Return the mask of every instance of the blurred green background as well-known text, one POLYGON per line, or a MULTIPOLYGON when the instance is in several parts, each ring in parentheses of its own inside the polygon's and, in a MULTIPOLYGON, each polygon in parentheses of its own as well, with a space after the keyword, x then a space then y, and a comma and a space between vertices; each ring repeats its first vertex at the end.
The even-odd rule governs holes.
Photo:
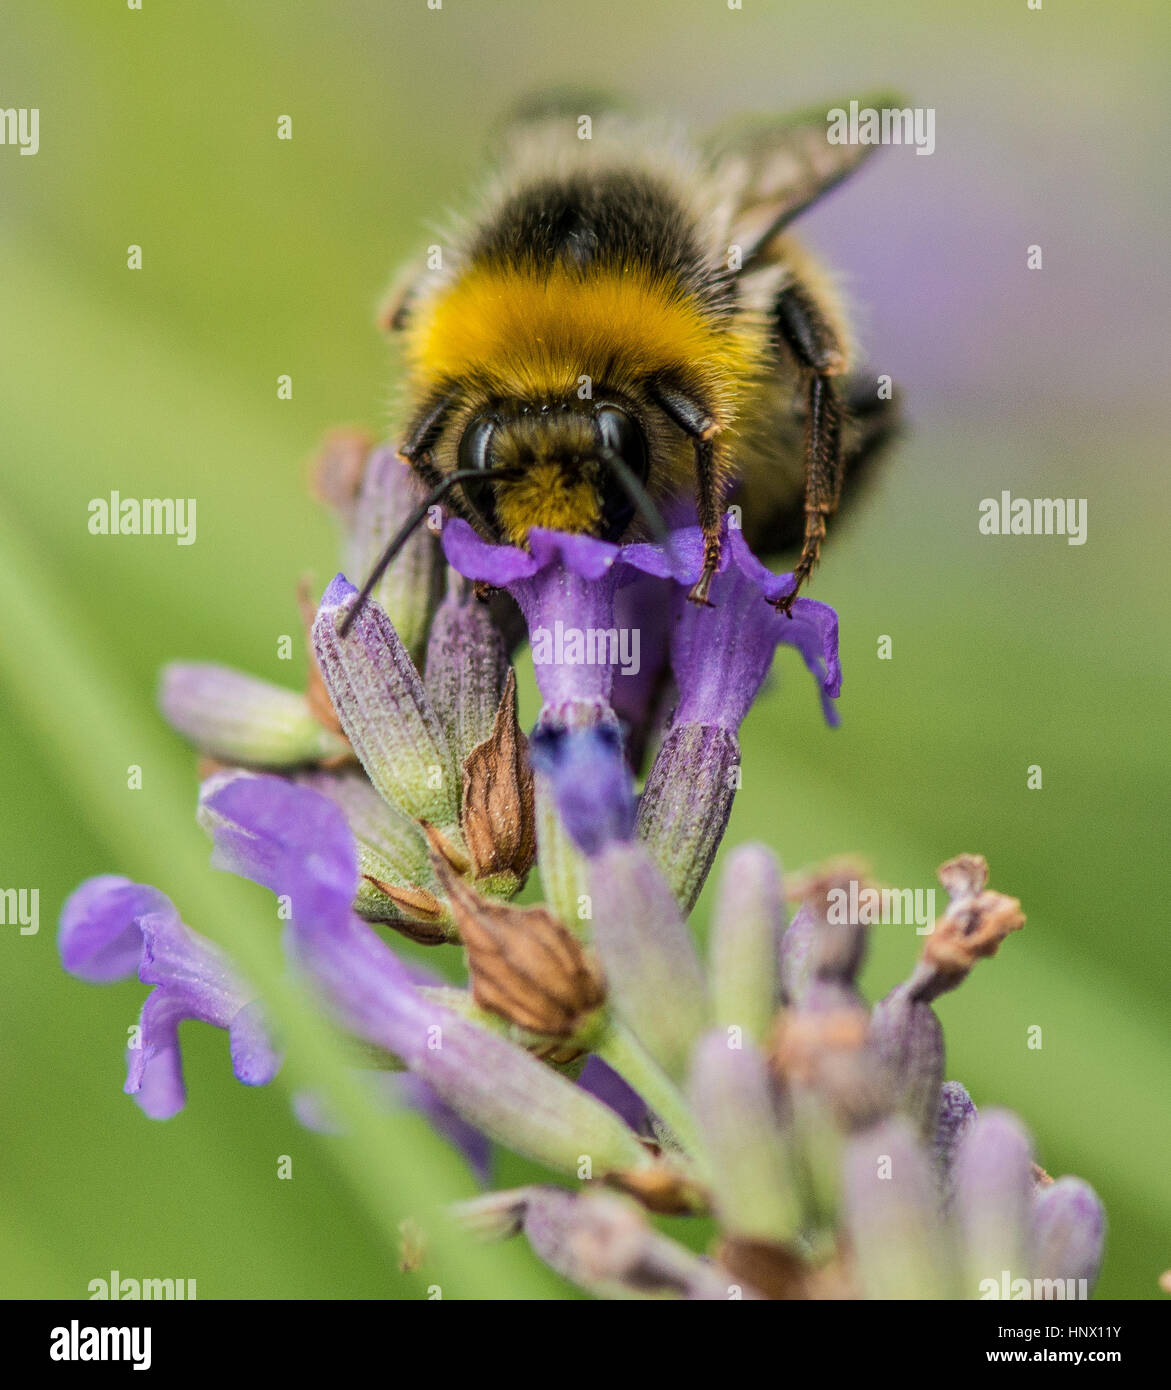
MULTIPOLYGON (((1161 220, 1171 175, 1154 132, 1165 127, 1167 18, 1153 3, 936 5, 695 0, 469 3, 207 0, 201 3, 5 3, 0 45, 0 107, 39 107, 41 148, 34 159, 0 147, 0 525, 4 606, 0 842, 3 886, 40 887, 40 934, 0 928, 4 1002, 0 1018, 0 1294, 79 1297, 105 1273, 193 1278, 206 1297, 425 1297, 429 1274, 402 1274, 384 1236, 401 1214, 471 1186, 418 1121, 405 1117, 344 1142, 308 1135, 290 1120, 287 1081, 253 1092, 231 1080, 223 1034, 185 1029, 190 1106, 171 1123, 151 1124, 122 1093, 124 1040, 143 988, 85 986, 60 972, 53 938, 61 900, 84 875, 107 870, 156 877, 199 929, 229 940, 245 893, 192 871, 208 853, 190 815, 196 784, 190 757, 153 712, 156 670, 171 657, 214 659, 293 683, 276 638, 299 631, 292 590, 302 572, 331 573, 335 537, 304 488, 304 460, 332 424, 391 429, 396 383, 372 313, 393 268, 427 242, 479 174, 485 127, 517 95, 550 82, 608 86, 701 124, 897 86, 938 114, 933 158, 892 148, 806 220, 807 237, 845 276, 870 364, 903 387, 912 429, 869 502, 832 543, 812 592, 840 610, 845 674, 840 731, 823 729, 808 682, 789 655, 744 729, 745 780, 726 843, 763 838, 792 869, 847 851, 865 856, 884 882, 930 888, 939 862, 963 849, 986 854, 995 886, 1023 899, 1029 926, 942 1004, 951 1077, 1027 1119, 1049 1172, 1083 1174, 1105 1198, 1111 1229, 1100 1295, 1148 1299, 1171 1260, 1167 829, 1166 272, 1161 220), (129 496, 196 496, 199 542, 89 536, 86 504, 114 488, 129 496), (1088 499, 1089 543, 977 535, 978 502, 1001 492, 1088 499), (275 1180, 279 1154, 294 1156, 294 1181, 275 1180), (1042 245, 1044 270, 1026 271, 1026 246, 1042 245), (144 765, 144 789, 125 789, 130 763, 144 765), (143 246, 143 269, 125 268, 129 244, 143 246), (277 400, 279 374, 293 376, 293 400, 277 400), (293 116, 293 140, 275 139, 281 114, 293 116), (1042 789, 1026 789, 1028 765, 1042 765, 1042 789)), ((569 1291, 516 1246, 444 1276, 445 1291, 561 1295, 569 1291)), ((920 944, 908 928, 876 928, 866 985, 877 993, 904 976, 920 944)), ((533 1171, 512 1160, 499 1170, 510 1183, 533 1171)))

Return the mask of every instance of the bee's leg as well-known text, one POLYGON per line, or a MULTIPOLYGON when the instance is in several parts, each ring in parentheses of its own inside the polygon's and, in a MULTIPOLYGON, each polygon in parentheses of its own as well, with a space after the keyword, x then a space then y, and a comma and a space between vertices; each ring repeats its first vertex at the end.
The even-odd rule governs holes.
POLYGON ((649 388, 651 397, 670 419, 692 438, 694 451, 698 517, 704 539, 703 563, 700 576, 688 594, 689 601, 711 607, 708 593, 721 559, 721 533, 722 511, 718 474, 716 469, 713 439, 719 427, 716 421, 698 400, 669 381, 657 379, 649 388))
POLYGON ((696 468, 698 516, 704 539, 703 562, 700 577, 688 593, 689 600, 703 606, 712 606, 708 597, 711 584, 718 569, 721 557, 721 528, 722 512, 720 495, 714 463, 712 440, 695 440, 694 452, 696 468))
POLYGON ((805 456, 804 510, 805 521, 802 551, 794 571, 794 588, 774 603, 778 610, 788 615, 801 586, 816 565, 825 535, 827 518, 836 511, 840 498, 843 473, 842 448, 842 407, 836 380, 845 369, 845 358, 834 332, 800 284, 792 284, 779 295, 775 309, 775 320, 780 337, 809 376, 805 456))

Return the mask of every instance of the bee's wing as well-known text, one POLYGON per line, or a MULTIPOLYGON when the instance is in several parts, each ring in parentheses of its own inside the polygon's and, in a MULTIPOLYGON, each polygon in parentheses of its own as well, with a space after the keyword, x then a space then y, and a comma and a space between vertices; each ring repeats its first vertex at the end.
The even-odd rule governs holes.
MULTIPOLYGON (((834 106, 813 108, 781 118, 745 123, 719 131, 708 146, 715 171, 727 175, 735 186, 736 205, 733 217, 733 240, 741 247, 744 268, 793 218, 852 173, 876 149, 875 145, 829 143, 827 114, 834 106)), ((901 100, 892 94, 878 94, 859 99, 859 106, 902 106, 901 100)))

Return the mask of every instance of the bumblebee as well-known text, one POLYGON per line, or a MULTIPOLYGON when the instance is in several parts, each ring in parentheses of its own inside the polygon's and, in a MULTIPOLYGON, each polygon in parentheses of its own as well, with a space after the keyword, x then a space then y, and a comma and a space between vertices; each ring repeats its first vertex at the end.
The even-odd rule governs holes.
POLYGON ((410 416, 399 452, 431 490, 416 520, 440 499, 488 539, 524 546, 531 527, 546 527, 620 541, 661 529, 661 516, 683 501, 695 508, 704 536, 703 567, 689 597, 704 604, 720 559, 722 514, 731 501, 752 549, 768 556, 800 545, 793 590, 776 602, 786 612, 815 565, 846 476, 858 474, 893 433, 893 404, 857 375, 843 306, 827 275, 786 231, 793 218, 850 174, 874 147, 829 144, 824 110, 739 128, 696 149, 611 111, 583 117, 588 105, 551 103, 514 123, 503 140, 502 173, 489 190, 483 214, 432 250, 427 270, 410 269, 388 299, 380 318, 404 349, 410 416))

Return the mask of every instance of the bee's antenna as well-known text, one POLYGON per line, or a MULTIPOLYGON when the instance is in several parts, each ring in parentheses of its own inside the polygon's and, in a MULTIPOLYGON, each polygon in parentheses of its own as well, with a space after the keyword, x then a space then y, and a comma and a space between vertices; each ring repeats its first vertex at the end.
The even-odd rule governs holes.
POLYGON ((631 503, 646 522, 652 534, 662 547, 673 569, 677 566, 677 558, 669 530, 660 511, 634 472, 616 451, 603 445, 597 451, 598 458, 610 469, 622 487, 631 503))
POLYGON ((425 520, 431 508, 456 485, 472 478, 484 480, 507 476, 508 470, 465 469, 451 472, 435 485, 387 545, 341 624, 338 634, 345 638, 386 570, 412 535, 425 520))

